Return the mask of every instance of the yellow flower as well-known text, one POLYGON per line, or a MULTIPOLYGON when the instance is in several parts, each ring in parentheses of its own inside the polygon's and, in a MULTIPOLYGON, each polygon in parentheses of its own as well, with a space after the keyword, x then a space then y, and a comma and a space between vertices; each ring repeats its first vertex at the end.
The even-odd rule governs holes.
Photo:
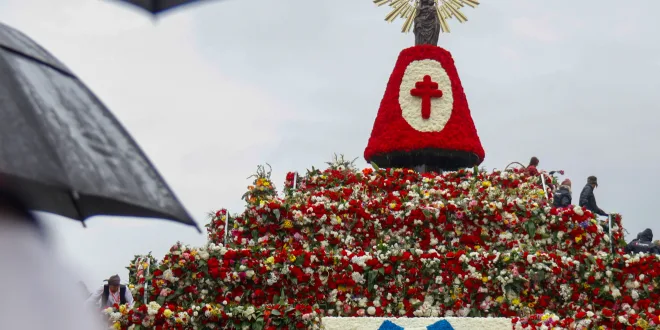
POLYGON ((290 255, 289 257, 289 261, 291 262, 295 262, 296 260, 296 259, 295 255, 290 255))
POLYGON ((491 182, 489 181, 484 181, 483 183, 482 181, 482 186, 486 188, 491 187, 491 182))
POLYGON ((600 326, 599 325, 598 330, 605 330, 605 327, 604 326, 600 326))
POLYGON ((170 309, 165 309, 163 312, 163 316, 165 316, 167 318, 171 317, 173 313, 170 309))
POLYGON ((119 330, 121 329, 121 325, 120 322, 116 322, 113 324, 113 328, 119 330))
POLYGON ((575 237, 575 242, 578 243, 582 240, 582 236, 579 236, 575 237))
POLYGON ((185 261, 183 260, 179 260, 179 266, 184 266, 185 265, 185 261))
POLYGON ((266 181, 263 183, 263 186, 268 187, 270 186, 270 182, 266 181))
POLYGON ((293 224, 291 220, 287 219, 283 222, 282 227, 282 228, 289 229, 293 227, 293 224))
POLYGON ((648 327, 648 322, 645 320, 640 318, 637 322, 637 325, 645 329, 648 327))
POLYGON ((517 298, 516 298, 512 300, 512 304, 517 306, 518 305, 520 304, 520 300, 517 298))
POLYGON ((193 249, 193 251, 192 249, 190 253, 192 256, 196 256, 197 254, 197 250, 193 249))
POLYGON ((265 201, 261 200, 263 201, 260 201, 260 207, 266 206, 264 205, 266 204, 265 201))
POLYGON ((119 311, 121 314, 125 314, 126 310, 126 305, 122 305, 119 307, 119 311))
POLYGON ((340 292, 344 292, 347 291, 345 286, 339 285, 341 286, 338 286, 337 290, 340 292))
POLYGON ((483 276, 482 278, 482 282, 484 283, 488 282, 488 277, 487 276, 483 276))
POLYGON ((342 223, 342 219, 338 214, 336 217, 336 222, 337 220, 338 224, 341 224, 342 223))
POLYGON ((531 308, 533 308, 535 304, 533 302, 529 302, 531 303, 528 303, 528 307, 531 308))
POLYGON ((129 289, 134 289, 135 288, 134 284, 129 284, 129 289))
POLYGON ((390 203, 389 206, 392 210, 393 209, 395 208, 397 204, 393 202, 394 203, 390 203))
POLYGON ((146 262, 145 261, 142 265, 143 269, 144 269, 148 268, 149 264, 146 262))
POLYGON ((551 316, 548 314, 544 314, 541 319, 543 320, 541 321, 545 321, 548 320, 551 316))
POLYGON ((503 296, 499 296, 496 298, 496 302, 501 303, 504 301, 504 297, 503 296))
POLYGON ((271 256, 267 258, 265 262, 268 264, 274 264, 274 260, 275 261, 273 256, 271 256))

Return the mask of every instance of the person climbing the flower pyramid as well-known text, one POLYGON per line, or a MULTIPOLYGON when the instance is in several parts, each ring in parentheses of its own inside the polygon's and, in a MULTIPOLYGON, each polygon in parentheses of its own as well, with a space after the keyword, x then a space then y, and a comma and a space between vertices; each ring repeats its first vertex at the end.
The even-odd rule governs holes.
POLYGON ((89 306, 98 306, 104 309, 104 308, 111 307, 115 305, 123 305, 125 304, 131 306, 134 302, 132 294, 125 285, 121 285, 121 281, 119 275, 113 275, 107 280, 107 284, 102 286, 87 299, 86 304, 89 306))
POLYGON ((608 214, 600 208, 598 207, 594 193, 594 190, 598 187, 597 176, 589 176, 587 179, 587 183, 581 192, 579 202, 579 206, 584 207, 593 213, 603 216, 608 216, 608 214))
POLYGON ((529 164, 526 169, 527 169, 527 172, 531 175, 537 175, 539 174, 538 167, 539 163, 539 159, 535 156, 531 158, 529 164))
POLYGON ((625 252, 629 254, 645 253, 660 254, 660 247, 653 243, 653 234, 652 229, 648 228, 638 234, 636 239, 635 239, 628 244, 625 249, 625 252))
POLYGON ((558 207, 567 207, 571 205, 572 201, 571 182, 568 178, 562 181, 562 182, 559 188, 555 192, 553 196, 553 206, 558 207))

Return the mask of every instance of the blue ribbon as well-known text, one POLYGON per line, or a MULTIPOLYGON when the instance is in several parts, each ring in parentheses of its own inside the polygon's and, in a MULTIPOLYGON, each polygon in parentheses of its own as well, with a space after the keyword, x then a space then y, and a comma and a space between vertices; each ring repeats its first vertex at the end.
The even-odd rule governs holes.
MULTIPOLYGON (((454 329, 448 321, 444 320, 440 320, 440 321, 428 326, 427 327, 428 330, 454 330, 454 329)), ((381 325, 378 330, 404 330, 404 328, 399 326, 388 320, 385 320, 381 325)))
POLYGON ((427 327, 428 330, 454 330, 454 329, 449 322, 445 320, 441 320, 427 327))
POLYGON ((379 328, 378 330, 403 330, 405 329, 401 327, 388 320, 385 320, 379 328))

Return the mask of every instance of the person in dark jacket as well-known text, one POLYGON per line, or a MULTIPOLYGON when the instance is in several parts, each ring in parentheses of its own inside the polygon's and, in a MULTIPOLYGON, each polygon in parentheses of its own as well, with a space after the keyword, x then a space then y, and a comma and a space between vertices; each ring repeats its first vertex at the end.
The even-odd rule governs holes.
POLYGON ((625 251, 628 254, 645 253, 649 253, 660 254, 660 247, 653 243, 653 234, 651 229, 648 228, 638 234, 637 238, 632 241, 626 246, 625 251))
POLYGON ((553 196, 553 206, 558 207, 567 207, 571 205, 572 201, 571 182, 569 179, 565 179, 557 190, 553 196))
POLYGON ((579 202, 579 206, 584 207, 591 211, 593 213, 603 216, 608 216, 608 214, 598 207, 595 197, 594 192, 594 188, 598 187, 597 178, 594 176, 588 176, 587 183, 581 192, 579 202))

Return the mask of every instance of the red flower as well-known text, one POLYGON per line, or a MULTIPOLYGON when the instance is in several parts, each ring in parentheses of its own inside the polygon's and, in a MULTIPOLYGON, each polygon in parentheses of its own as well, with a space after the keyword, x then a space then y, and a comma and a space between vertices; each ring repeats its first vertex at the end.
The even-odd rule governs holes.
POLYGON ((220 263, 218 259, 214 257, 212 257, 208 259, 207 264, 209 268, 218 268, 220 263))

